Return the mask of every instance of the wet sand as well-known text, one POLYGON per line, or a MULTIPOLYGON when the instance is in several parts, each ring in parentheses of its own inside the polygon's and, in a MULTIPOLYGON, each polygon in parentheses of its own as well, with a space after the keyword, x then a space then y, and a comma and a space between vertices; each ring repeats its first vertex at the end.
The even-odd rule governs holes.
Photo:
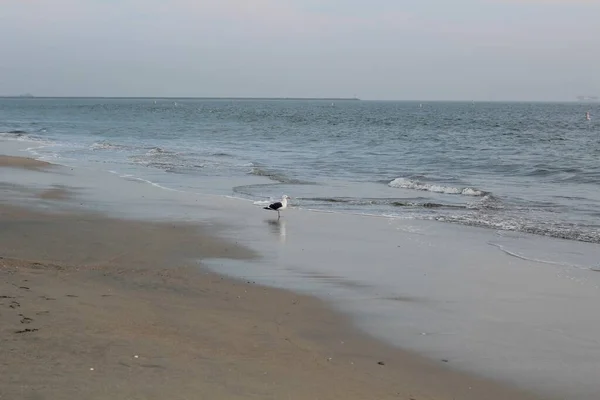
POLYGON ((48 189, 43 190, 38 196, 42 199, 51 200, 66 200, 70 198, 71 194, 69 190, 65 188, 59 187, 53 187, 48 189))
MULTIPOLYGON (((537 398, 504 386, 448 369, 445 360, 428 361, 412 353, 393 348, 358 332, 345 317, 331 311, 323 302, 311 297, 225 278, 197 267, 197 260, 220 258, 247 260, 259 258, 253 251, 214 236, 212 226, 120 220, 90 213, 43 212, 17 207, 0 198, 0 399, 234 399, 238 398, 307 399, 490 399, 532 399, 537 398)), ((38 189, 30 191, 32 198, 40 198, 38 189)), ((52 201, 64 202, 63 196, 55 196, 52 201)), ((24 160, 21 168, 29 168, 24 160)))
POLYGON ((0 155, 0 167, 23 168, 33 170, 42 170, 45 168, 49 168, 53 166, 52 164, 46 162, 24 157, 19 157, 3 155, 0 155))

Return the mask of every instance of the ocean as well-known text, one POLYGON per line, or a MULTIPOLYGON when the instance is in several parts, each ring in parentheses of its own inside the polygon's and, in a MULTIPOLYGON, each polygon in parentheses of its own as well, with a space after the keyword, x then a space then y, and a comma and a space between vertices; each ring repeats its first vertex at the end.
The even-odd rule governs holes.
POLYGON ((125 178, 148 181, 159 187, 180 191, 239 197, 257 202, 274 200, 286 193, 292 197, 292 207, 333 212, 378 215, 402 219, 423 219, 596 243, 600 243, 600 122, 600 103, 493 103, 296 100, 45 98, 0 98, 0 137, 31 142, 27 154, 40 159, 71 166, 82 166, 109 171, 125 178), (592 121, 585 120, 586 112, 591 111, 592 121))

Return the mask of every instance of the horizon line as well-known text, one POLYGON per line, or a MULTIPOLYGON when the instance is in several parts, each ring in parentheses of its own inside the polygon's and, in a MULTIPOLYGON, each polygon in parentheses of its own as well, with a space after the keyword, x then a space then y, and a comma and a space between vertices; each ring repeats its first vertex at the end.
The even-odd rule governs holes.
POLYGON ((277 101, 285 100, 292 101, 296 100, 329 101, 368 101, 411 102, 486 102, 490 103, 505 102, 531 102, 550 103, 563 102, 586 103, 598 103, 600 101, 596 99, 579 99, 576 97, 572 99, 554 100, 536 100, 532 99, 526 100, 507 99, 495 100, 478 100, 456 99, 363 99, 356 97, 265 97, 207 96, 36 96, 27 94, 25 95, 0 95, 0 98, 11 99, 137 99, 141 100, 146 99, 150 100, 167 99, 172 100, 176 99, 183 100, 279 100, 277 101))
POLYGON ((0 95, 0 98, 68 98, 75 99, 79 98, 86 99, 98 99, 102 98, 109 99, 206 99, 213 100, 217 99, 228 100, 345 100, 358 101, 362 99, 355 97, 261 97, 229 96, 45 96, 23 95, 0 95))

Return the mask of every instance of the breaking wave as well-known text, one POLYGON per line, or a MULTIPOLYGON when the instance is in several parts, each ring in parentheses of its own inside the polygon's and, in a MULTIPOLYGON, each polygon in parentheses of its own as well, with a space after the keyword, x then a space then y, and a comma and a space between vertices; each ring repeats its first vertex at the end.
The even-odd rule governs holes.
POLYGON ((471 187, 458 188, 449 186, 445 186, 437 184, 425 183, 417 180, 413 180, 405 178, 397 178, 388 183, 388 186, 398 188, 432 192, 437 193, 481 197, 479 196, 484 196, 488 193, 471 187))

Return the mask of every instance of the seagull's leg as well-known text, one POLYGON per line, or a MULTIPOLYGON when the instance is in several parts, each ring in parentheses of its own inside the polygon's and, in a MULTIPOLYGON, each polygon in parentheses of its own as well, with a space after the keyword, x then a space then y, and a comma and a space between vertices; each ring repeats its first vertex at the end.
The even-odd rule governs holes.
POLYGON ((278 214, 278 221, 280 218, 280 214, 279 210, 277 210, 278 214))

